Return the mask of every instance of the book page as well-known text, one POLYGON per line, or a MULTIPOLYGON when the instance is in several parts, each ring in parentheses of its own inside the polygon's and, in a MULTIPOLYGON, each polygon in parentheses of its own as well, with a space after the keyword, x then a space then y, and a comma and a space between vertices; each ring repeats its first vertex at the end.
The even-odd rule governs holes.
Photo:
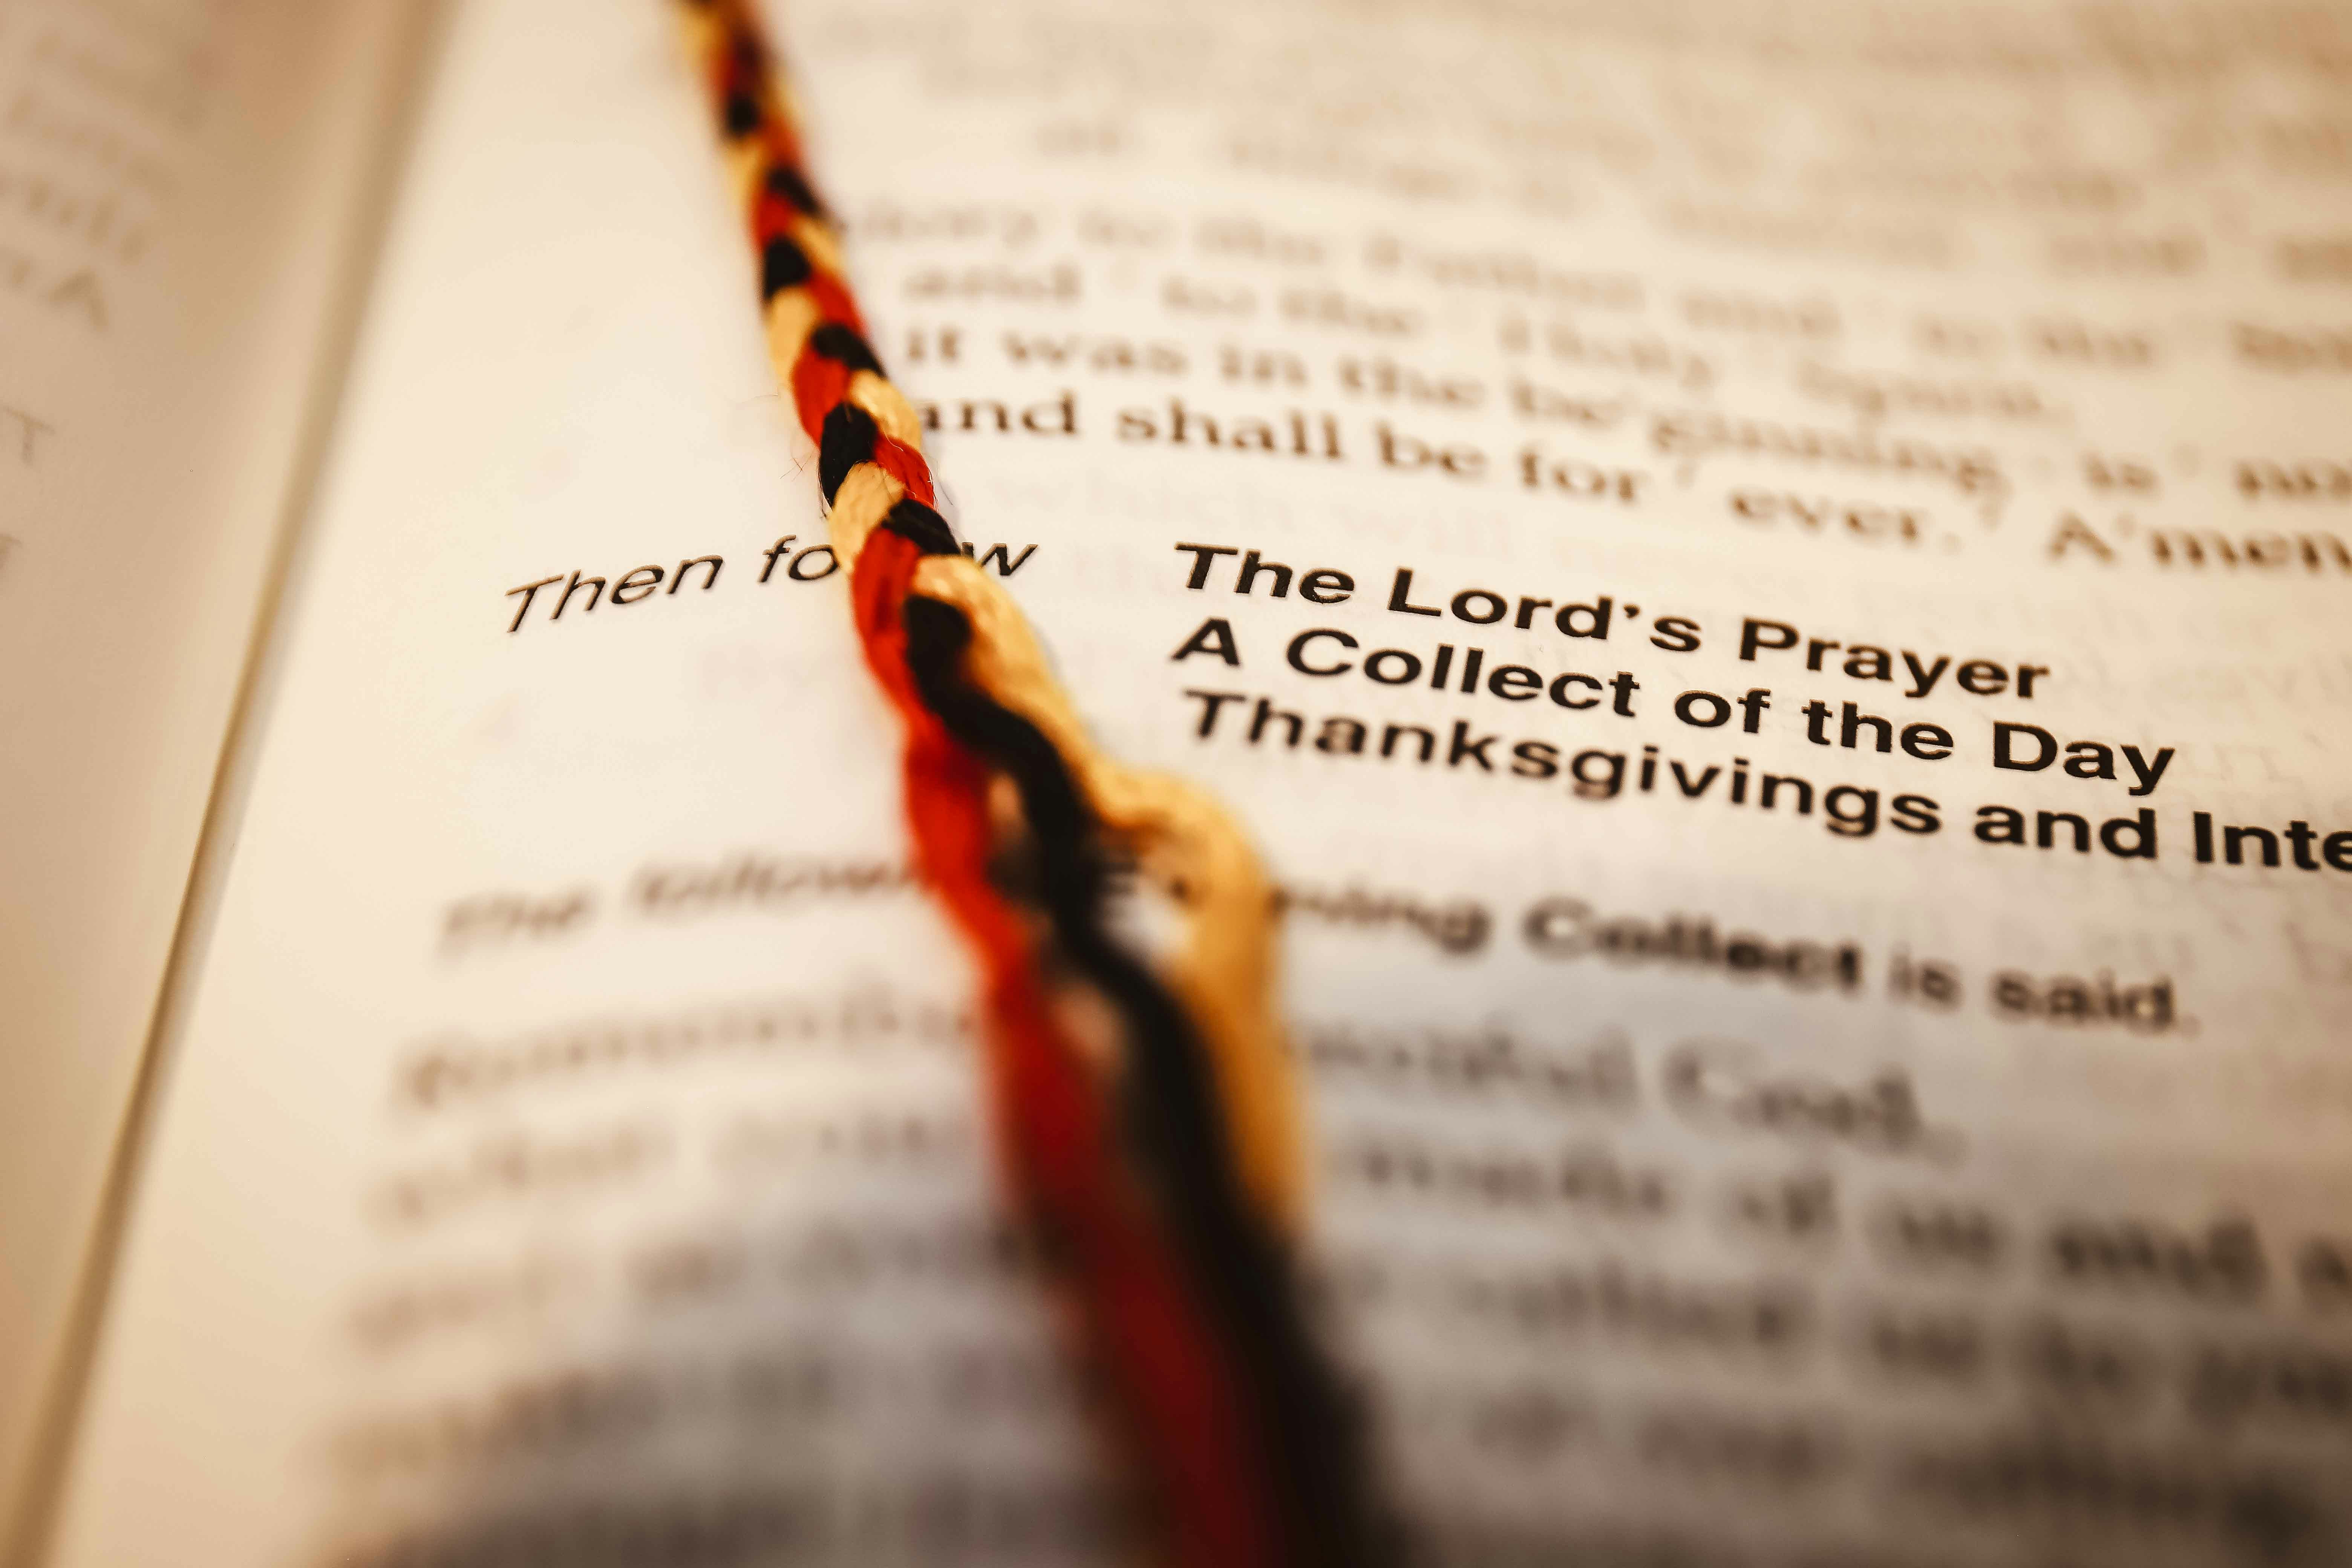
POLYGON ((45 1400, 151 1025, 309 424, 323 387, 339 300, 358 255, 353 239, 410 15, 400 5, 152 0, 25 0, 0 12, 0 1536, 45 1400))
MULTIPOLYGON (((923 409, 960 534, 1021 602, 1108 750, 1209 784, 1246 821, 1286 895, 1283 994, 1318 1143, 1308 1258, 1338 1352, 1370 1401, 1383 1489, 1414 1561, 1905 1567, 2336 1563, 2352 1552, 2352 797, 2346 737, 2352 573, 2352 153, 2343 25, 2308 9, 1407 5, 806 4, 775 13, 877 346, 923 409)), ((762 355, 753 274, 672 17, 646 0, 471 0, 454 21, 366 331, 208 960, 176 1048, 56 1536, 58 1563, 1122 1562, 1129 1518, 990 1166, 963 953, 908 871, 893 721, 860 663, 808 456, 762 355)))

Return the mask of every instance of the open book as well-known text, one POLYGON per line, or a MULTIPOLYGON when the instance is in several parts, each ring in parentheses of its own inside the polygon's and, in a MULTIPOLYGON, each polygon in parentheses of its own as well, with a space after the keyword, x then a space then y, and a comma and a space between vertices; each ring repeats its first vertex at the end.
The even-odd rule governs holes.
MULTIPOLYGON (((1211 788, 1245 824, 1282 892, 1282 1003, 1314 1133, 1305 1264, 1412 1561, 1822 1568, 2352 1563, 2352 20, 2299 6, 1194 5, 794 2, 772 14, 876 349, 917 406, 959 538, 1022 606, 1105 750, 1211 788)), ((1129 1498, 996 1182, 974 1055, 972 965, 909 861, 894 717, 859 660, 812 458, 761 342, 757 284, 695 73, 664 0, 27 0, 0 17, 0 1440, 16 1551, 55 1564, 1132 1561, 1129 1498)))

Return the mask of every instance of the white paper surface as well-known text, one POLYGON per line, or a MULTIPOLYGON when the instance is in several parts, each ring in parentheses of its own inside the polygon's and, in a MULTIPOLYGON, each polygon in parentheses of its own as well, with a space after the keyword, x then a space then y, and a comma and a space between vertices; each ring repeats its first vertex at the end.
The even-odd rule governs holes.
MULTIPOLYGON (((2346 178, 2328 24, 2279 14, 1724 9, 804 7, 779 18, 880 353, 941 426, 933 446, 965 539, 992 549, 1108 746, 1209 783, 1244 816, 1293 900, 1284 983, 1320 1148, 1312 1248, 1344 1357, 1372 1391, 1388 1490, 1432 1562, 2322 1563, 2348 1547, 2347 1030, 2352 971, 2351 795, 2346 792, 2346 178)), ((70 1494, 59 1561, 1106 1561, 1103 1479, 1033 1279, 997 1262, 957 946, 900 865, 894 733, 823 566, 815 484, 760 353, 752 283, 690 77, 657 5, 483 0, 462 8, 388 257, 206 976, 178 1053, 70 1494), (646 566, 654 594, 587 602, 646 566)))

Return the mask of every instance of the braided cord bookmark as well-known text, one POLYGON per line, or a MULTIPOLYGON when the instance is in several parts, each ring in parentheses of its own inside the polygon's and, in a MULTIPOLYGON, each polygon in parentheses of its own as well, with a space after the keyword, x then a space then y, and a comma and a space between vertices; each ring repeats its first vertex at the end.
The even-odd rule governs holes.
POLYGON ((714 100, 734 189, 758 252, 768 350, 817 454, 832 549, 848 573, 854 616, 867 664, 904 722, 906 808, 920 866, 982 965, 989 1093, 1007 1182, 1056 1261, 1090 1354, 1106 1374, 1144 1494, 1176 1560, 1188 1564, 1362 1563, 1387 1555, 1370 1521, 1360 1430, 1298 1310, 1286 1247, 1304 1211, 1303 1137, 1296 1088, 1273 1005, 1271 889, 1239 828, 1210 798, 1181 782, 1125 769, 1094 749, 1015 605, 962 551, 937 510, 918 419, 869 347, 831 224, 804 174, 798 136, 751 0, 681 0, 696 57, 714 100), (1114 853, 1134 858, 1186 915, 1185 938, 1160 974, 1110 937, 1101 920, 1106 872, 1114 853), (1075 1016, 1115 1017, 1110 1050, 1075 1029, 1075 1016))

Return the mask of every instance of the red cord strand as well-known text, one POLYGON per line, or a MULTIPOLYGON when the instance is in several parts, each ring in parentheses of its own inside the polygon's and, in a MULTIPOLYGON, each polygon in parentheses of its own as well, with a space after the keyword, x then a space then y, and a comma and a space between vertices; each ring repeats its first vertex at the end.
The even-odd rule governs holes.
MULTIPOLYGON (((1237 1371, 1143 1193, 1122 1167, 1100 1085, 1055 1017, 1029 923, 1003 899, 988 874, 998 846, 988 802, 991 772, 923 704, 906 663, 902 616, 922 552, 900 533, 877 528, 849 565, 854 616, 866 662, 905 723, 904 784, 908 818, 922 870, 980 962, 984 981, 986 1075, 1003 1164, 1016 1196, 1065 1262, 1087 1340, 1115 1389, 1132 1446, 1180 1562, 1224 1568, 1270 1568, 1285 1556, 1273 1473, 1237 1371)), ((768 52, 742 0, 688 0, 710 47, 710 85, 732 145, 761 154, 747 220, 755 253, 763 256, 814 216, 770 186, 772 171, 804 194, 797 135, 780 111, 767 79, 768 52)), ((850 396, 856 368, 803 344, 785 375, 802 428, 822 446, 828 417, 850 396)), ((864 332, 848 285, 813 259, 797 288, 814 307, 818 321, 864 332)), ((934 491, 928 466, 915 447, 879 434, 867 459, 928 506, 934 491)))

